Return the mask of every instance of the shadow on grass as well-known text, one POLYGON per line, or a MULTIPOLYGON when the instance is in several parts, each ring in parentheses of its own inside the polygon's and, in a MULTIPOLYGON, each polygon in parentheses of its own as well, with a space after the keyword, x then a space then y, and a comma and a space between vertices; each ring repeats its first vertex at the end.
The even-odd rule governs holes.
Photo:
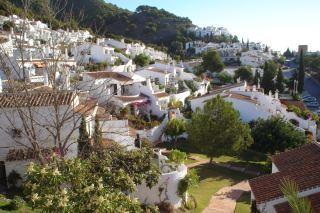
POLYGON ((196 170, 200 178, 200 181, 210 178, 215 179, 213 180, 218 181, 227 179, 229 180, 234 184, 240 181, 245 179, 252 178, 252 176, 244 174, 240 172, 230 170, 226 168, 223 168, 218 166, 207 164, 203 164, 192 168, 196 170))

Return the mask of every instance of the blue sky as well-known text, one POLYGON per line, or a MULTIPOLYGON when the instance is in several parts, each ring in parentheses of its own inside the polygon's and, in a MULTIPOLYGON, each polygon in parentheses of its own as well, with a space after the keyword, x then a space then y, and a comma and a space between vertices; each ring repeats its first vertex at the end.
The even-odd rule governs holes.
POLYGON ((297 49, 298 44, 307 44, 312 51, 320 50, 320 0, 106 0, 106 2, 112 3, 124 8, 134 11, 137 6, 142 5, 147 5, 154 6, 165 9, 180 16, 189 17, 197 26, 207 26, 209 25, 226 27, 231 33, 252 41, 261 42, 271 45, 272 49, 284 51, 288 46, 292 49, 297 49))

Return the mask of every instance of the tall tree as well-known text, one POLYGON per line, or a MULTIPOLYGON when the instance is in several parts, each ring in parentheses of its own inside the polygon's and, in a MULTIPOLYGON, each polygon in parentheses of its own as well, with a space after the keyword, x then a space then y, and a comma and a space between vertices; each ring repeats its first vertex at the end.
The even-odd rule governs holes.
POLYGON ((300 146, 306 143, 306 138, 303 132, 302 132, 292 125, 280 117, 272 117, 266 120, 261 119, 252 123, 252 136, 254 140, 254 145, 253 143, 252 148, 261 152, 273 154, 279 151, 282 152, 288 149, 295 148, 300 146))
POLYGON ((144 54, 138 54, 140 55, 135 56, 134 60, 133 58, 134 63, 141 67, 143 67, 149 65, 150 61, 150 57, 144 54))
POLYGON ((95 148, 101 148, 102 142, 102 131, 101 129, 99 120, 96 117, 95 122, 95 124, 93 136, 93 143, 95 144, 93 144, 95 148))
POLYGON ((236 79, 239 78, 242 80, 244 80, 248 82, 251 82, 253 79, 253 75, 251 67, 247 66, 243 66, 241 67, 235 71, 235 77, 236 79))
POLYGON ((87 128, 85 116, 82 116, 81 122, 79 128, 78 148, 78 156, 83 157, 87 157, 90 151, 89 136, 88 131, 87 133, 87 128))
POLYGON ((260 73, 258 69, 257 70, 256 68, 254 77, 253 82, 256 86, 257 85, 259 81, 261 84, 261 78, 260 73))
POLYGON ((219 95, 217 97, 207 102, 202 110, 198 109, 193 113, 191 121, 187 125, 187 133, 190 141, 193 145, 210 158, 210 162, 212 162, 213 157, 218 156, 232 152, 243 150, 252 144, 252 140, 249 127, 241 122, 239 112, 232 107, 232 103, 226 102, 219 95))
POLYGON ((302 92, 304 88, 304 84, 305 72, 304 55, 303 50, 300 51, 299 64, 298 81, 298 92, 301 93, 302 93, 302 92))
POLYGON ((282 93, 284 90, 284 82, 283 82, 284 80, 283 73, 281 68, 279 68, 276 80, 276 89, 280 90, 278 91, 282 93))
POLYGON ((219 54, 215 51, 211 50, 209 51, 204 53, 202 57, 203 61, 202 63, 202 67, 204 72, 206 71, 215 72, 220 72, 223 70, 224 66, 224 65, 221 59, 219 54))
POLYGON ((264 71, 261 84, 264 89, 264 90, 267 94, 270 90, 273 91, 274 89, 274 79, 276 76, 278 67, 276 63, 272 60, 268 60, 270 61, 266 61, 264 67, 264 71))

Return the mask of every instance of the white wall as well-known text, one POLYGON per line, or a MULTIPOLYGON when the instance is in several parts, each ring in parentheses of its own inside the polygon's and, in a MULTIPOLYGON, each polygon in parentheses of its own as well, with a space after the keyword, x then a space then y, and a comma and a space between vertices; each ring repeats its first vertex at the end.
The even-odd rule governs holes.
POLYGON ((179 208, 180 207, 182 203, 182 199, 177 195, 177 190, 179 182, 182 179, 187 175, 187 168, 185 165, 181 165, 177 170, 177 171, 162 174, 158 182, 155 186, 150 189, 147 187, 145 183, 141 184, 142 185, 137 186, 137 191, 132 195, 138 198, 141 203, 146 204, 155 204, 160 203, 160 202, 165 200, 166 196, 168 199, 167 201, 171 203, 175 208, 179 208), (159 198, 159 188, 164 188, 162 195, 159 198), (165 192, 167 188, 167 193, 165 196, 165 192))

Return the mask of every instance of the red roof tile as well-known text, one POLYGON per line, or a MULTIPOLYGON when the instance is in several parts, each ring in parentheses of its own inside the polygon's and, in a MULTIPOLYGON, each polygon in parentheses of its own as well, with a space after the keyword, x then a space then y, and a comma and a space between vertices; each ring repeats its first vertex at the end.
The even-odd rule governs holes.
POLYGON ((4 93, 0 95, 0 108, 24 107, 50 106, 55 104, 58 105, 70 105, 76 96, 74 92, 70 91, 61 91, 57 92, 38 92, 22 93, 16 94, 18 93, 4 93))
POLYGON ((114 72, 99 71, 97 72, 86 72, 85 74, 90 76, 91 77, 95 79, 100 79, 111 78, 117 80, 117 81, 126 82, 132 81, 133 79, 124 75, 120 74, 122 73, 114 72))
POLYGON ((302 167, 306 165, 315 165, 320 163, 320 145, 316 143, 311 143, 298 148, 294 149, 275 155, 271 157, 272 161, 280 171, 295 169, 298 167, 302 167))
POLYGON ((300 191, 303 191, 315 187, 320 187, 320 165, 315 165, 305 164, 307 165, 300 166, 293 170, 286 170, 268 175, 249 180, 249 183, 253 194, 254 194, 257 204, 263 203, 283 196, 283 194, 280 189, 282 181, 286 178, 294 181, 298 184, 300 191))

